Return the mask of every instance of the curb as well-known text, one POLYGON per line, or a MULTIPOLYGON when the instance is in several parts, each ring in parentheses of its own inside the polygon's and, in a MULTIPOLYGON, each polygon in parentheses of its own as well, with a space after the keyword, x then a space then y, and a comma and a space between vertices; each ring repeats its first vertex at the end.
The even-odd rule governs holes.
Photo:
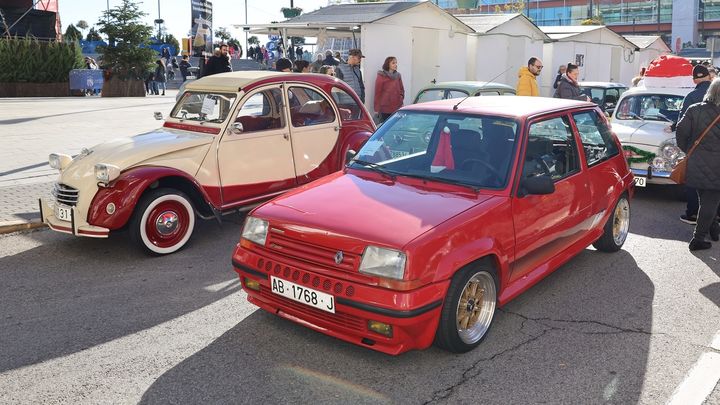
POLYGON ((45 223, 40 222, 39 220, 29 222, 23 221, 18 221, 0 222, 0 234, 6 234, 15 232, 24 231, 48 227, 45 223))

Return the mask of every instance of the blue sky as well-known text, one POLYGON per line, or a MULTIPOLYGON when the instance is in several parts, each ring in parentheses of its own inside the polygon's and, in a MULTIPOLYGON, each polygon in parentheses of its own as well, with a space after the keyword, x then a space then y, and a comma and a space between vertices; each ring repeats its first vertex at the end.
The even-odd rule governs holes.
MULTIPOLYGON (((59 0, 59 11, 63 33, 69 24, 75 24, 80 20, 85 20, 91 27, 95 25, 102 15, 107 6, 108 0, 59 0)), ((190 0, 159 0, 161 18, 165 20, 165 25, 168 31, 178 38, 186 37, 190 29, 190 0)), ((245 24, 245 0, 212 0, 213 8, 213 29, 220 27, 225 27, 231 30, 234 36, 242 41, 241 35, 242 31, 231 29, 231 24, 245 24)), ((247 0, 247 22, 251 24, 258 24, 284 20, 280 8, 290 6, 290 0, 247 0)), ((145 18, 147 24, 153 25, 153 20, 158 18, 158 0, 145 0, 139 3, 140 8, 148 14, 145 18)), ((294 6, 302 8, 305 13, 328 5, 328 0, 294 0, 294 6)), ((109 0, 110 9, 122 3, 120 0, 109 0)))

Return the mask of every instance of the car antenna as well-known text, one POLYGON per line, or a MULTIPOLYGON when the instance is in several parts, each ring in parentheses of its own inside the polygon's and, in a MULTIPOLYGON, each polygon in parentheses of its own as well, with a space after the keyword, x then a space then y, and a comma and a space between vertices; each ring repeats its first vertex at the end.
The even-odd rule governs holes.
MULTIPOLYGON (((508 71, 514 67, 512 66, 511 66, 506 69, 488 81, 482 86, 475 91, 482 89, 483 88, 508 71)), ((467 99, 473 95, 469 94, 468 95, 453 106, 453 111, 457 110, 459 105, 467 99)))

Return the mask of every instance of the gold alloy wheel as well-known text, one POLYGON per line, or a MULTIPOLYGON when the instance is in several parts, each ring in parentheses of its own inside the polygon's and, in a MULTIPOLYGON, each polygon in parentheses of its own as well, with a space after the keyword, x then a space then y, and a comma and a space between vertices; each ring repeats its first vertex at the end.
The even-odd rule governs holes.
POLYGON ((493 277, 487 271, 481 271, 474 274, 472 278, 466 283, 462 291, 458 304, 456 314, 457 329, 460 339, 467 344, 473 344, 479 341, 486 333, 492 321, 495 310, 496 302, 496 290, 493 277))
POLYGON ((613 216, 613 239, 616 245, 620 246, 623 244, 627 237, 629 229, 630 215, 630 208, 628 200, 625 198, 621 197, 616 206, 613 216))

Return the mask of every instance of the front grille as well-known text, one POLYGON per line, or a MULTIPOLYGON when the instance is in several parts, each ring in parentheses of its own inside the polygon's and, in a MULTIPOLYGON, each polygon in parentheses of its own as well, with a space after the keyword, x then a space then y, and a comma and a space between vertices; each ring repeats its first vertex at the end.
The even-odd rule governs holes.
POLYGON ((52 194, 57 202, 69 206, 76 206, 78 200, 79 190, 61 183, 56 183, 52 192, 52 194))
POLYGON ((339 264, 335 262, 336 255, 341 250, 324 247, 312 244, 289 237, 288 235, 280 234, 271 230, 268 234, 268 239, 266 245, 273 253, 324 268, 356 273, 358 268, 361 256, 350 252, 342 251, 343 258, 339 264))
POLYGON ((366 332, 366 325, 364 320, 355 316, 337 311, 333 314, 320 310, 272 293, 268 288, 261 286, 260 294, 265 301, 269 302, 274 306, 294 316, 305 319, 309 316, 340 327, 360 332, 366 332))
POLYGON ((344 285, 342 281, 334 281, 329 278, 306 271, 302 269, 291 268, 259 257, 256 268, 261 271, 267 272, 268 274, 308 286, 312 285, 312 288, 323 290, 328 293, 334 293, 335 296, 342 295, 348 297, 352 297, 355 293, 355 289, 351 284, 344 285))

